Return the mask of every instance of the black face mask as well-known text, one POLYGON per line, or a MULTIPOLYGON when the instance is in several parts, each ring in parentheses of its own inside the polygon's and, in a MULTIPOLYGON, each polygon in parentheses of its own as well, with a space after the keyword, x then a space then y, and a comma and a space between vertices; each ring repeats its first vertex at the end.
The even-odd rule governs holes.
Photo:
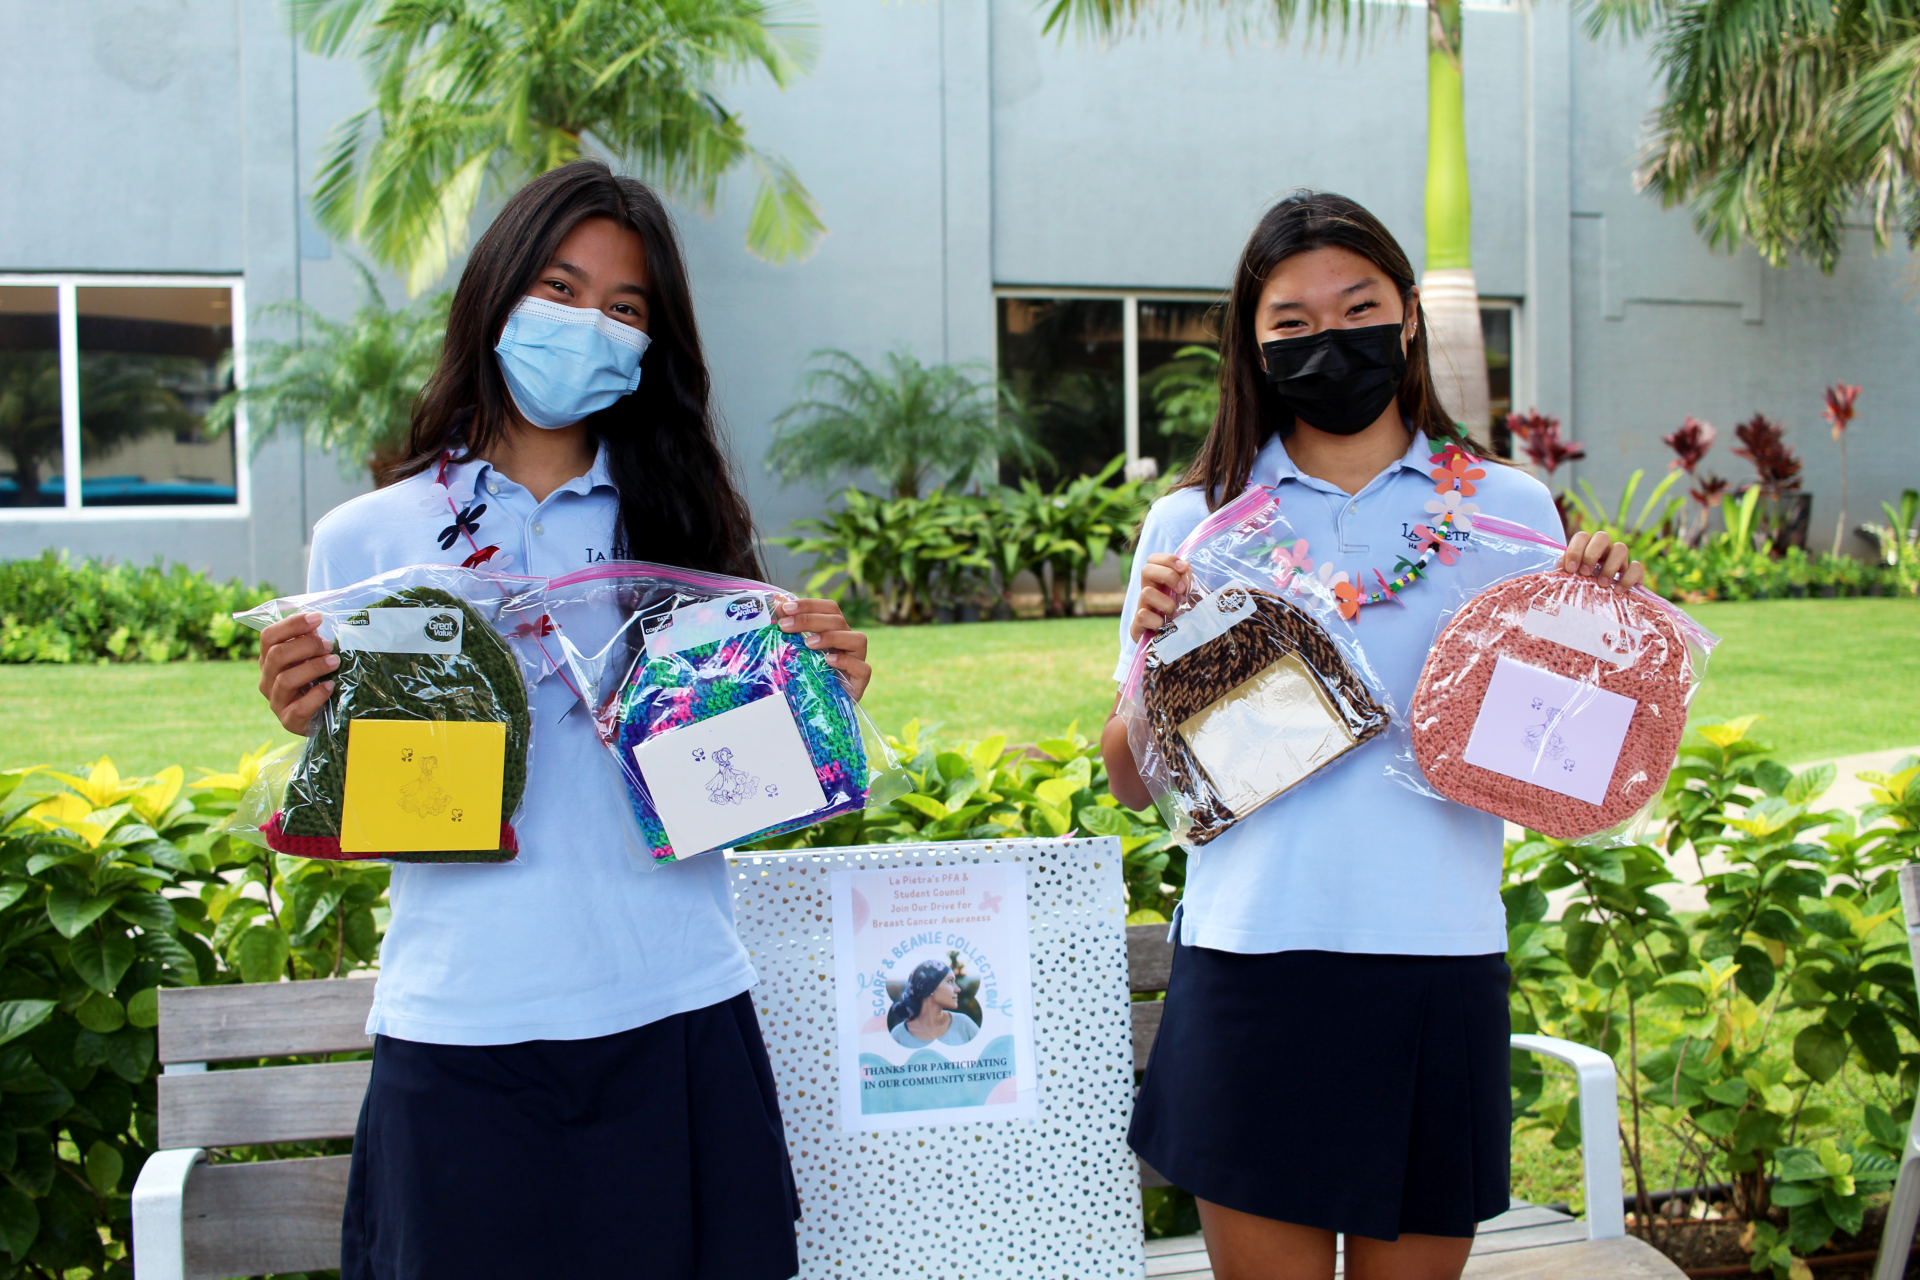
POLYGON ((1397 323, 1355 328, 1332 328, 1307 337, 1271 341, 1260 346, 1268 378, 1287 407, 1312 426, 1334 434, 1348 435, 1360 432, 1377 420, 1398 392, 1408 370, 1401 343, 1402 325, 1397 323))

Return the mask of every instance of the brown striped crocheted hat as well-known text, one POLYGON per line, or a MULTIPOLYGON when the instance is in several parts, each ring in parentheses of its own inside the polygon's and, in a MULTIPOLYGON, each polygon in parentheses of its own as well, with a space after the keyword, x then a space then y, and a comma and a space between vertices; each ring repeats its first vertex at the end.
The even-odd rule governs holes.
POLYGON ((1554 569, 1520 576, 1486 589, 1466 604, 1437 638, 1424 667, 1409 712, 1415 757, 1428 782, 1446 797, 1556 838, 1574 840, 1609 830, 1628 820, 1661 794, 1682 738, 1694 677, 1693 654, 1669 610, 1645 595, 1554 569), (1604 722, 1599 731, 1583 730, 1580 750, 1563 731, 1576 711, 1604 722), (1577 755, 1590 767, 1585 784, 1573 783, 1577 755), (1620 745, 1610 773, 1604 768, 1605 751, 1617 739, 1620 745), (1511 774, 1523 772, 1553 784, 1546 786, 1511 774), (1527 767, 1513 768, 1515 757, 1524 757, 1527 767))
POLYGON ((1224 611, 1242 615, 1218 634, 1170 658, 1173 632, 1163 632, 1150 643, 1141 682, 1141 697, 1149 726, 1179 806, 1192 822, 1183 839, 1194 846, 1205 845, 1245 816, 1386 729, 1389 718, 1323 627, 1297 606, 1271 593, 1251 588, 1229 588, 1210 598, 1224 611))

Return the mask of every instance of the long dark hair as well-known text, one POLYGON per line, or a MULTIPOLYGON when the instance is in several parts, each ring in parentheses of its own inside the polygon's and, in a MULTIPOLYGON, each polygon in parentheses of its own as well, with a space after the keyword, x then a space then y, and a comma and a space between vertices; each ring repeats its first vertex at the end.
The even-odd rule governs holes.
POLYGON ((893 1006, 894 1012, 903 1014, 897 1021, 910 1021, 919 1016, 925 1000, 946 978, 952 971, 950 966, 936 960, 928 960, 922 962, 912 970, 901 999, 893 1006))
POLYGON ((607 447, 611 476, 619 492, 619 522, 613 534, 617 556, 763 579, 749 509, 738 487, 710 407, 711 385, 696 325, 685 266, 669 214, 652 189, 591 159, 555 168, 526 184, 513 196, 475 246, 453 296, 442 358, 414 408, 405 458, 391 469, 390 478, 401 479, 426 470, 450 447, 470 455, 489 449, 510 427, 510 397, 493 350, 508 315, 533 286, 566 236, 585 218, 607 217, 638 234, 644 245, 648 277, 648 346, 638 389, 585 420, 589 432, 607 447))
MULTIPOLYGON (((1243 493, 1258 452, 1275 433, 1286 435, 1294 420, 1266 378, 1253 326, 1265 280, 1282 260, 1328 246, 1345 248, 1366 258, 1390 278, 1405 304, 1417 283, 1408 256, 1383 224, 1359 203, 1338 194, 1299 190, 1278 201, 1258 222, 1239 258, 1223 321, 1219 407, 1206 439, 1178 484, 1203 487, 1211 510, 1243 493)), ((1424 430, 1436 444, 1455 439, 1475 455, 1490 456, 1491 450, 1467 438, 1441 405, 1432 376, 1425 309, 1418 308, 1417 329, 1407 349, 1407 372, 1398 392, 1399 410, 1409 431, 1424 430)))

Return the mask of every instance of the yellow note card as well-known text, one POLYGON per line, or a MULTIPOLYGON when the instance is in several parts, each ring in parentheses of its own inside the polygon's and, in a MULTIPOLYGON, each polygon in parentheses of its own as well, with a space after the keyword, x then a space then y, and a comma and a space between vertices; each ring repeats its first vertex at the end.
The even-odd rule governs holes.
POLYGON ((506 727, 505 723, 368 719, 350 720, 340 841, 342 853, 420 852, 495 849, 499 848, 506 727))

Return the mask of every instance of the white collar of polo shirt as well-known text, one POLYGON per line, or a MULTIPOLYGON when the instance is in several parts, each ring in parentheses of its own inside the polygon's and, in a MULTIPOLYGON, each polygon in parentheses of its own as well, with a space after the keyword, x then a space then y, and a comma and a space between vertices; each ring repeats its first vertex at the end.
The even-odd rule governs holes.
MULTIPOLYGON (((612 481, 612 471, 607 464, 607 441, 597 441, 593 454, 593 465, 583 474, 554 489, 552 493, 579 493, 585 495, 600 487, 616 487, 612 481)), ((475 459, 460 465, 473 471, 469 476, 463 476, 463 480, 470 480, 470 495, 484 491, 488 497, 499 497, 499 486, 493 482, 493 463, 475 459)), ((516 483, 501 476, 509 484, 516 483)))

